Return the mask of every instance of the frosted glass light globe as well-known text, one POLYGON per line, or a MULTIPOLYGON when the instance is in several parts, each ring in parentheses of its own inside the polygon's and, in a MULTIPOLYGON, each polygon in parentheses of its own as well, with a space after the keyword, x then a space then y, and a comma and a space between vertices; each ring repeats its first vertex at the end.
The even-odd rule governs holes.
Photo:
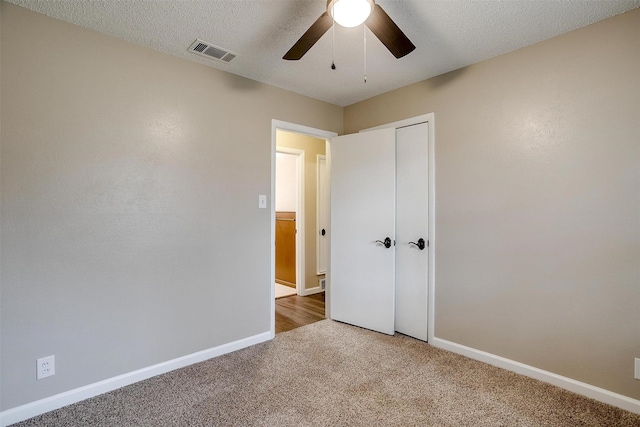
POLYGON ((328 6, 329 13, 338 24, 344 27, 356 27, 363 23, 369 16, 373 8, 373 0, 331 0, 328 6))

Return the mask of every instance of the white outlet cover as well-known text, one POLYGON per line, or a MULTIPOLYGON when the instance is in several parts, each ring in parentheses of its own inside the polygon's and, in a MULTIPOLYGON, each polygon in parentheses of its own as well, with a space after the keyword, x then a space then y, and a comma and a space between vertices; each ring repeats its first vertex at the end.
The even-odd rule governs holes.
POLYGON ((37 359, 37 380, 39 380, 51 376, 55 375, 55 356, 51 355, 46 357, 37 359))
POLYGON ((635 367, 634 378, 640 380, 640 358, 635 358, 635 367))

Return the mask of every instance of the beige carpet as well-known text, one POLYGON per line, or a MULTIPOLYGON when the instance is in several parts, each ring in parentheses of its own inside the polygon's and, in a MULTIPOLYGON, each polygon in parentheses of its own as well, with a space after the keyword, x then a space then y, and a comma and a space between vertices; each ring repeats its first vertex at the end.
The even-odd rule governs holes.
POLYGON ((275 299, 277 299, 289 296, 296 295, 297 292, 296 289, 288 286, 282 285, 278 283, 275 283, 275 299))
POLYGON ((588 399, 549 385, 441 350, 404 336, 387 336, 327 320, 277 335, 274 340, 135 384, 23 422, 19 426, 555 426, 640 426, 640 416, 588 399))

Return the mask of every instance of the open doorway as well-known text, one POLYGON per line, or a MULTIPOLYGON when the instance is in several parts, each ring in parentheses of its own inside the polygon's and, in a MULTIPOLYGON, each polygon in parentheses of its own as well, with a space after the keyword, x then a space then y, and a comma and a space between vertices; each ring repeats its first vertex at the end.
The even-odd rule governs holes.
MULTIPOLYGON (((327 182, 319 185, 319 178, 328 180, 326 160, 327 139, 338 135, 334 133, 274 120, 272 127, 272 234, 273 244, 272 255, 273 289, 271 293, 273 307, 272 334, 323 319, 326 315, 324 292, 327 254, 322 255, 320 251, 327 246, 318 240, 323 238, 328 240, 328 228, 321 212, 328 212, 328 208, 317 209, 329 202, 325 200, 318 200, 318 193, 322 194, 320 198, 326 197, 327 182), (278 247, 278 239, 287 228, 295 230, 295 275, 290 270, 288 280, 282 276, 283 271, 278 269, 284 260, 282 249, 278 247), (288 164, 292 164, 292 157, 297 163, 297 189, 293 191, 298 197, 294 203, 291 197, 284 197, 287 205, 283 205, 279 192, 289 191, 291 195, 293 185, 288 186, 282 180, 292 180, 293 174, 289 174, 289 178, 278 177, 279 168, 286 168, 286 155, 289 155, 288 164), (280 298, 276 301, 275 283, 292 286, 291 279, 295 277, 296 295, 280 298), (281 324, 276 329, 276 320, 281 324)), ((289 248, 292 240, 289 234, 289 248)))
POLYGON ((304 232, 304 166, 305 150, 277 146, 275 170, 275 299, 298 294, 304 289, 304 271, 302 251, 305 243, 304 232))

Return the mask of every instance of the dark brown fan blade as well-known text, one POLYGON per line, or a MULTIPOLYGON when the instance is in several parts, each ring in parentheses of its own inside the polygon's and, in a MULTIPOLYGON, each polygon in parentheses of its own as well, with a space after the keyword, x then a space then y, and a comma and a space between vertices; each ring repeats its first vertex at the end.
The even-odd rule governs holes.
POLYGON ((366 21, 367 26, 389 50, 396 58, 400 58, 412 52, 415 48, 413 44, 393 21, 380 6, 376 4, 370 16, 366 21))
POLYGON ((306 53, 326 32, 333 25, 333 20, 326 11, 311 25, 311 26, 293 46, 282 58, 286 60, 300 60, 306 53))

